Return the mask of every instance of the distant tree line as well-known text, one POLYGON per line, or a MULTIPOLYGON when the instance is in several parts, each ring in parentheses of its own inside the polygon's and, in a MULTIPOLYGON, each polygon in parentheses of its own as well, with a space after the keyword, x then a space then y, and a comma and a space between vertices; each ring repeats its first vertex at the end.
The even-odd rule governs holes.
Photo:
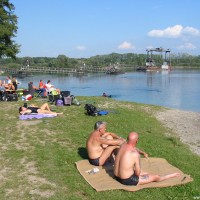
MULTIPOLYGON (((89 67, 107 67, 114 64, 118 64, 123 67, 128 68, 135 68, 139 66, 144 66, 145 64, 146 54, 138 54, 130 53, 124 54, 113 53, 106 55, 99 55, 88 58, 70 58, 64 55, 60 55, 56 58, 52 57, 26 57, 13 59, 11 58, 0 58, 0 66, 5 66, 11 68, 20 68, 23 66, 40 67, 63 68, 81 68, 86 66, 89 67)), ((171 62, 172 66, 176 68, 180 67, 187 68, 200 68, 200 56, 194 56, 187 54, 171 54, 171 62)), ((154 55, 155 63, 160 65, 164 59, 158 55, 154 55)))
MULTIPOLYGON (((8 0, 0 0, 0 67, 18 68, 19 69, 23 66, 39 67, 70 68, 95 67, 107 67, 111 65, 117 64, 128 69, 144 66, 147 55, 145 54, 141 54, 129 53, 123 54, 113 53, 106 55, 98 55, 88 58, 81 58, 77 59, 68 57, 64 55, 60 55, 56 58, 46 57, 27 57, 19 58, 15 56, 20 52, 20 45, 16 44, 14 40, 16 36, 18 28, 17 23, 17 17, 14 13, 15 9, 14 5, 8 0)), ((186 68, 191 67, 196 68, 200 68, 200 55, 194 56, 187 54, 171 54, 171 63, 173 67, 184 67, 186 68)), ((154 55, 153 59, 156 65, 160 66, 163 61, 162 55, 154 55)))

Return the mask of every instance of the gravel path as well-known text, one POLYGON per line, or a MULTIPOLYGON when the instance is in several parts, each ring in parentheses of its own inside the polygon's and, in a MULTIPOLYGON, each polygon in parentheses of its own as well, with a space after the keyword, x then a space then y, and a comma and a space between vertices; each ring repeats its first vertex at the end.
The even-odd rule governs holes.
POLYGON ((192 151, 200 156, 200 113, 191 112, 173 109, 162 109, 164 110, 155 113, 155 117, 160 121, 166 126, 174 131, 179 137, 182 142, 188 145, 192 151))

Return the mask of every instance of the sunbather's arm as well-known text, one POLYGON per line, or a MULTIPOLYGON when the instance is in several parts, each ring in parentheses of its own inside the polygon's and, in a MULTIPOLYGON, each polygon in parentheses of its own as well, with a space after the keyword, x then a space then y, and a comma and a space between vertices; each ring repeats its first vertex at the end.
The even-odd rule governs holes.
POLYGON ((30 107, 39 107, 33 104, 31 104, 30 107))
POLYGON ((121 139, 121 137, 112 132, 107 132, 105 133, 104 133, 102 137, 108 137, 106 136, 110 135, 114 138, 117 139, 121 139))
POLYGON ((20 113, 21 115, 28 114, 30 114, 32 111, 28 109, 24 111, 21 111, 20 113))
POLYGON ((141 149, 136 148, 136 149, 138 152, 138 153, 142 155, 146 158, 148 158, 148 154, 146 152, 139 150, 141 149))

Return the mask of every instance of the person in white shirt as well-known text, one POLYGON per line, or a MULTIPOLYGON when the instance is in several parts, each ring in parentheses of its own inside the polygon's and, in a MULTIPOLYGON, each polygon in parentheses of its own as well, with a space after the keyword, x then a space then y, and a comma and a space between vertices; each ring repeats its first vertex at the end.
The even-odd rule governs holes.
POLYGON ((56 91, 59 95, 60 93, 60 89, 54 87, 54 85, 52 85, 50 80, 48 80, 46 86, 48 92, 56 91))

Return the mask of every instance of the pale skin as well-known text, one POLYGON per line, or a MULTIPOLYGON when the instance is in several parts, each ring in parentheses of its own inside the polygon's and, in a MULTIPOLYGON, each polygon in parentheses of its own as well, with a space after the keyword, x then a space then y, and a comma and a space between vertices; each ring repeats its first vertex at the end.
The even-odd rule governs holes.
MULTIPOLYGON (((43 114, 53 114, 57 116, 58 115, 60 115, 64 113, 59 113, 53 112, 51 111, 49 105, 46 103, 45 102, 42 106, 41 105, 37 111, 38 113, 43 114)), ((22 111, 19 113, 23 115, 24 114, 30 114, 31 112, 31 110, 24 107, 22 107, 22 111)), ((32 104, 32 105, 29 106, 31 107, 39 107, 37 106, 36 106, 32 104)))
POLYGON ((123 144, 119 150, 117 155, 115 159, 114 170, 114 175, 122 179, 126 179, 131 177, 134 174, 138 176, 139 176, 139 180, 138 185, 141 185, 146 184, 152 182, 156 182, 163 181, 167 179, 180 176, 180 173, 174 173, 162 176, 154 174, 149 174, 146 172, 142 172, 140 162, 140 157, 141 151, 139 151, 136 147, 138 140, 138 134, 134 132, 131 132, 128 137, 128 142, 123 144))
POLYGON ((0 79, 0 86, 2 86, 7 90, 15 90, 14 85, 11 83, 7 84, 6 82, 5 84, 5 80, 3 83, 0 79))
POLYGON ((95 159, 99 158, 99 164, 100 166, 105 164, 106 160, 111 156, 115 149, 118 149, 120 145, 124 143, 126 141, 115 134, 106 132, 106 125, 104 124, 102 124, 98 130, 94 130, 90 135, 88 139, 86 144, 88 155, 90 159, 95 159))
POLYGON ((54 87, 54 85, 52 85, 49 81, 46 85, 46 86, 49 90, 51 88, 54 89, 59 95, 61 93, 60 89, 54 87))

